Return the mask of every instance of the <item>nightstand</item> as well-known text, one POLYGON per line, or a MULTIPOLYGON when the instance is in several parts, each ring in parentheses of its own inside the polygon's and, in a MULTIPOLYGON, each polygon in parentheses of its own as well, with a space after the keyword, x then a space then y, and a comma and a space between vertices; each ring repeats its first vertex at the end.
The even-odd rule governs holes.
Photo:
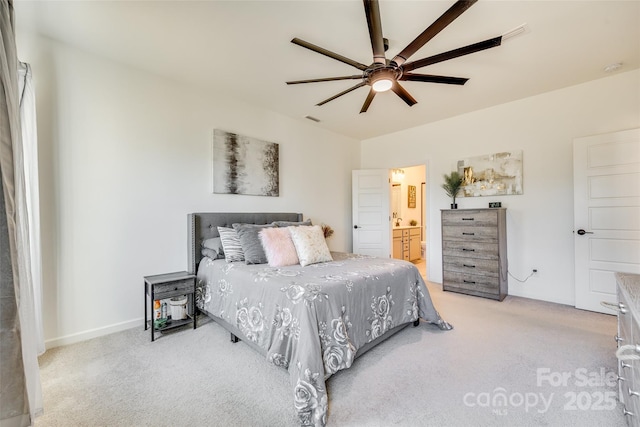
POLYGON ((163 331, 193 323, 193 329, 196 328, 195 278, 195 275, 184 272, 178 272, 148 276, 144 276, 145 290, 145 331, 150 327, 151 331, 151 341, 155 340, 154 331, 163 331), (174 297, 181 296, 186 294, 191 303, 191 314, 187 314, 187 319, 173 320, 169 319, 166 325, 159 328, 154 327, 153 315, 154 311, 154 301, 174 297), (147 305, 147 297, 149 297, 149 305, 147 305))

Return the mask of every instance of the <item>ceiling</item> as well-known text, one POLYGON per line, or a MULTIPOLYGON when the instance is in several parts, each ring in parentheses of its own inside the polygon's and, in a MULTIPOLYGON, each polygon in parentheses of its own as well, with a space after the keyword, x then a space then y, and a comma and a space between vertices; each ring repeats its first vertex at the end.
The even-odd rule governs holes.
MULTIPOLYGON (((362 1, 320 1, 27 1, 19 0, 15 4, 17 29, 31 29, 44 36, 143 70, 204 88, 213 94, 229 96, 359 140, 375 137, 519 99, 608 76, 604 69, 609 64, 623 62, 617 73, 638 69, 640 61, 640 1, 591 0, 545 1, 478 1, 409 59, 414 60, 498 36, 526 22, 526 32, 502 42, 501 46, 419 69, 419 73, 447 75, 470 78, 464 86, 414 82, 401 82, 418 103, 411 108, 391 91, 378 94, 365 114, 358 113, 368 93, 368 87, 358 89, 319 107, 314 105, 356 84, 354 80, 288 85, 284 81, 359 74, 358 69, 290 43, 294 36, 365 64, 372 63, 372 51, 362 1), (318 124, 304 118, 308 115, 320 119, 318 124)), ((454 3, 454 1, 420 1, 380 0, 383 35, 391 42, 386 58, 392 58, 454 3)))

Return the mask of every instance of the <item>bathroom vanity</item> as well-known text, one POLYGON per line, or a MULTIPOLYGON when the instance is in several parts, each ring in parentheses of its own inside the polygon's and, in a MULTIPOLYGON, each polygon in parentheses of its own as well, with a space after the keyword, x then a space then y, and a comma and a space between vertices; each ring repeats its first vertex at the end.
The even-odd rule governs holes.
POLYGON ((398 259, 403 259, 409 261, 414 261, 421 258, 421 232, 419 226, 400 226, 393 228, 393 258, 398 259))

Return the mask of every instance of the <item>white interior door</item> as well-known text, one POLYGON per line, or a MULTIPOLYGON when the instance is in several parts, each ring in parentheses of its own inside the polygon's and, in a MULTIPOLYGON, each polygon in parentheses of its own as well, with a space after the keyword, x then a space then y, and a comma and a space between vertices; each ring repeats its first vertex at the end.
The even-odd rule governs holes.
POLYGON ((352 187, 353 253, 363 254, 389 258, 391 254, 391 231, 390 219, 391 215, 390 196, 391 190, 390 185, 390 171, 386 169, 374 169, 370 170, 352 170, 352 187))
POLYGON ((574 139, 574 222, 575 256, 575 280, 576 308, 615 314, 600 305, 600 301, 617 302, 614 272, 640 273, 640 128, 613 133, 574 139))

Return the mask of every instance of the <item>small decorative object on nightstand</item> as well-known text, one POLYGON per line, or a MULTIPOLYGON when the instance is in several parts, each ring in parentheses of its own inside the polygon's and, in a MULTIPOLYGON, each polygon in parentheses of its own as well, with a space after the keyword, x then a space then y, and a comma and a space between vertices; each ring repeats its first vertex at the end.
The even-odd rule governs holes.
POLYGON ((154 332, 167 330, 192 323, 195 330, 196 326, 195 284, 195 275, 184 272, 177 272, 173 273, 163 274, 144 277, 145 289, 145 331, 150 327, 151 331, 151 341, 154 341, 155 337, 154 332), (186 315, 186 319, 174 320, 170 318, 160 327, 154 326, 154 319, 148 317, 154 314, 154 301, 180 296, 185 296, 191 300, 191 314, 186 315))

